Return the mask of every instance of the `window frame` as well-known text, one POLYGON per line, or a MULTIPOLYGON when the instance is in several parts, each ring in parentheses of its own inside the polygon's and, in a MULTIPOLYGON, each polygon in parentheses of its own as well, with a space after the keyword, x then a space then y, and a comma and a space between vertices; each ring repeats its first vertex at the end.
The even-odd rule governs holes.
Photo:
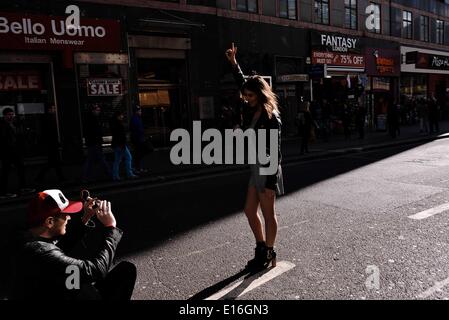
POLYGON ((358 4, 357 0, 345 0, 344 2, 345 12, 345 28, 353 30, 357 30, 358 29, 357 12, 358 8, 358 4), (346 22, 347 13, 349 12, 349 17, 350 17, 349 21, 349 25, 346 24, 347 20, 346 22), (355 17, 355 24, 353 27, 352 18, 354 15, 355 17), (349 5, 346 4, 346 1, 349 1, 349 5), (354 6, 352 2, 354 1, 354 6))
POLYGON ((329 8, 330 0, 314 0, 314 22, 320 24, 326 25, 330 25, 330 12, 329 8), (328 21, 324 22, 324 14, 323 16, 324 11, 323 9, 324 5, 327 5, 327 20, 328 21), (321 15, 318 15, 318 6, 321 13, 321 15))
POLYGON ((297 1, 295 0, 279 0, 279 17, 291 20, 297 20, 297 1), (282 2, 285 2, 286 8, 286 13, 287 14, 283 15, 281 10, 282 2), (291 16, 290 14, 292 10, 291 6, 292 2, 294 5, 294 16, 291 16))
POLYGON ((429 16, 421 15, 420 18, 420 31, 419 40, 425 42, 429 42, 430 40, 430 20, 429 16), (424 31, 426 33, 423 33, 423 29, 424 31))
POLYGON ((402 29, 401 34, 403 38, 408 39, 413 39, 413 14, 411 11, 403 10, 402 19, 402 29), (409 29, 407 29, 404 27, 409 27, 409 29), (407 32, 405 31, 406 29, 407 31, 407 32), (408 19, 409 17, 409 21, 408 19))
POLYGON ((246 12, 256 14, 259 12, 258 1, 259 0, 237 0, 236 3, 236 10, 242 12, 246 12), (250 6, 249 5, 250 1, 254 3, 255 7, 255 11, 251 11, 249 10, 250 6), (239 4, 240 6, 243 1, 244 3, 245 9, 241 8, 239 8, 239 4))
POLYGON ((439 44, 444 44, 444 39, 445 33, 444 35, 445 27, 445 22, 446 21, 437 19, 436 22, 436 43, 439 44))

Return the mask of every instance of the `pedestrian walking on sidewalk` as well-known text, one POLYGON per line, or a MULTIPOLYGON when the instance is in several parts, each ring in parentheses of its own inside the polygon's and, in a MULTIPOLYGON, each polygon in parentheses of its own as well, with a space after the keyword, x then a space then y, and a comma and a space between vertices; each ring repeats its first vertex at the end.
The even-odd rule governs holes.
POLYGON ((346 140, 349 140, 351 137, 351 125, 352 113, 349 105, 348 102, 343 102, 342 122, 343 122, 344 134, 346 140))
POLYGON ((47 112, 44 116, 42 123, 42 139, 43 143, 47 156, 47 162, 43 168, 39 172, 36 181, 38 184, 42 184, 44 180, 46 174, 50 169, 54 169, 57 175, 58 181, 59 183, 63 183, 66 180, 63 173, 62 169, 62 165, 60 153, 60 143, 59 143, 56 118, 56 108, 54 105, 50 105, 47 110, 47 112))
POLYGON ((139 177, 132 172, 132 157, 127 145, 127 141, 125 127, 123 123, 124 117, 124 113, 121 111, 116 111, 113 117, 110 122, 110 127, 112 135, 112 143, 111 145, 114 151, 114 160, 112 173, 112 177, 114 181, 120 181, 120 164, 123 158, 124 159, 125 167, 125 171, 128 178, 135 178, 139 177))
MULTIPOLYGON (((277 98, 267 82, 261 77, 257 75, 249 77, 246 81, 239 65, 236 59, 237 49, 232 42, 232 47, 225 52, 226 56, 232 66, 232 72, 245 101, 243 109, 251 109, 251 113, 241 110, 244 117, 243 123, 246 128, 252 128, 257 131, 261 130, 274 129, 278 131, 278 153, 279 160, 276 173, 272 175, 261 175, 260 171, 261 165, 257 164, 251 164, 251 175, 247 192, 245 208, 244 210, 256 242, 255 257, 247 263, 248 270, 258 270, 276 265, 276 254, 274 247, 277 234, 277 220, 275 212, 275 201, 276 195, 280 195, 284 193, 283 186, 281 163, 281 123, 278 105, 277 98), (258 211, 260 205, 265 224, 265 233, 258 211), (253 114, 251 118, 247 118, 249 114, 253 114)), ((267 152, 269 156, 270 149, 269 146, 267 152)))
POLYGON ((420 126, 420 133, 426 132, 425 133, 429 132, 428 128, 428 105, 426 99, 424 97, 417 99, 417 105, 418 115, 420 126))
POLYGON ((440 112, 438 103, 434 95, 432 93, 432 95, 428 101, 429 119, 429 128, 430 134, 439 132, 439 112, 440 112))
POLYGON ((15 113, 13 109, 9 108, 4 108, 2 114, 3 114, 3 118, 0 124, 0 148, 2 168, 0 179, 0 199, 9 198, 13 198, 17 196, 17 194, 8 192, 8 186, 9 174, 11 170, 11 166, 15 166, 19 180, 19 192, 22 194, 30 193, 35 191, 34 189, 26 187, 25 168, 23 156, 24 144, 23 127, 15 122, 15 113))
POLYGON ((145 139, 145 135, 144 128, 142 120, 142 110, 140 106, 135 106, 134 113, 130 122, 130 137, 133 148, 134 171, 137 173, 144 173, 148 171, 147 169, 142 167, 142 161, 145 156, 153 151, 152 145, 150 145, 151 141, 145 139))
POLYGON ((359 139, 364 139, 365 135, 365 127, 366 111, 365 107, 363 103, 358 103, 357 107, 356 122, 356 127, 359 134, 359 139))
POLYGON ((311 137, 311 133, 313 129, 313 123, 312 116, 310 110, 310 102, 304 102, 301 104, 302 110, 298 114, 298 125, 299 125, 302 138, 301 143, 300 154, 302 155, 310 152, 308 147, 311 137))
POLYGON ((114 257, 123 233, 117 226, 110 202, 90 199, 84 203, 76 201, 69 201, 60 190, 53 189, 40 192, 33 197, 29 205, 26 230, 18 234, 11 259, 11 269, 12 273, 9 300, 26 300, 51 302, 65 300, 130 300, 134 289, 136 278, 136 266, 128 261, 123 261, 114 266, 114 257), (86 216, 92 217, 93 225, 88 226, 83 222, 86 216), (73 244, 63 241, 72 236, 73 244), (78 227, 66 229, 68 223, 73 218, 70 227, 78 227), (79 213, 84 210, 84 217, 79 213))
POLYGON ((83 124, 84 131, 85 143, 87 147, 87 157, 84 165, 83 174, 83 181, 89 181, 92 177, 91 172, 93 167, 98 163, 100 164, 105 174, 109 177, 111 176, 110 170, 109 166, 106 161, 103 154, 103 133, 102 128, 99 117, 100 117, 101 109, 98 104, 94 104, 92 108, 90 113, 88 113, 83 124))
POLYGON ((400 134, 399 123, 399 112, 397 104, 392 100, 390 99, 388 103, 387 112, 387 118, 389 133, 392 138, 396 138, 398 134, 399 132, 400 134))

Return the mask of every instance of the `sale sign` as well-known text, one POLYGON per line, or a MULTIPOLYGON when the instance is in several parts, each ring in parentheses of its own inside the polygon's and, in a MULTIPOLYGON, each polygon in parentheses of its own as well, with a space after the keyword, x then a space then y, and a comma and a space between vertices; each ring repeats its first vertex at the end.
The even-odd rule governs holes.
POLYGON ((312 51, 312 64, 324 64, 336 66, 356 67, 363 68, 365 67, 365 58, 363 55, 349 54, 345 54, 332 52, 328 52, 312 51))
POLYGON ((42 90, 42 83, 41 78, 39 73, 34 71, 19 71, 17 72, 0 72, 0 91, 11 91, 34 90, 42 90))
POLYGON ((118 78, 91 78, 87 80, 87 90, 88 96, 117 96, 122 95, 123 90, 122 89, 122 79, 118 78))

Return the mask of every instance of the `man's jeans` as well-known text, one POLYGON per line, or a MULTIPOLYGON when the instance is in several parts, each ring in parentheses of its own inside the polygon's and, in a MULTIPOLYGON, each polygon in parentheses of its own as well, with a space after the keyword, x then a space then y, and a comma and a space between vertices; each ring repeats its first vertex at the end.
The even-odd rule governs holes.
POLYGON ((125 170, 127 177, 131 177, 135 175, 133 174, 132 169, 132 158, 129 150, 127 146, 123 146, 125 147, 116 147, 114 148, 114 152, 115 158, 114 156, 113 171, 113 179, 116 180, 120 179, 119 170, 120 172, 120 163, 122 159, 123 158, 124 158, 125 166, 125 170))

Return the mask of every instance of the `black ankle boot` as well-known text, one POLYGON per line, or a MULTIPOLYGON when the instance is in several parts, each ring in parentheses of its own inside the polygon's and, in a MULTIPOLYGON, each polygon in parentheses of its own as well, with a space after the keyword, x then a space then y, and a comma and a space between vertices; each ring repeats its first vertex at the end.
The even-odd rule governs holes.
POLYGON ((268 247, 266 248, 265 263, 267 268, 271 262, 272 267, 275 267, 276 265, 276 252, 275 252, 273 247, 268 248, 268 247))
POLYGON ((249 261, 248 262, 246 266, 247 269, 252 269, 257 266, 261 264, 266 254, 266 245, 264 241, 260 242, 258 242, 256 243, 255 254, 254 258, 249 261))

